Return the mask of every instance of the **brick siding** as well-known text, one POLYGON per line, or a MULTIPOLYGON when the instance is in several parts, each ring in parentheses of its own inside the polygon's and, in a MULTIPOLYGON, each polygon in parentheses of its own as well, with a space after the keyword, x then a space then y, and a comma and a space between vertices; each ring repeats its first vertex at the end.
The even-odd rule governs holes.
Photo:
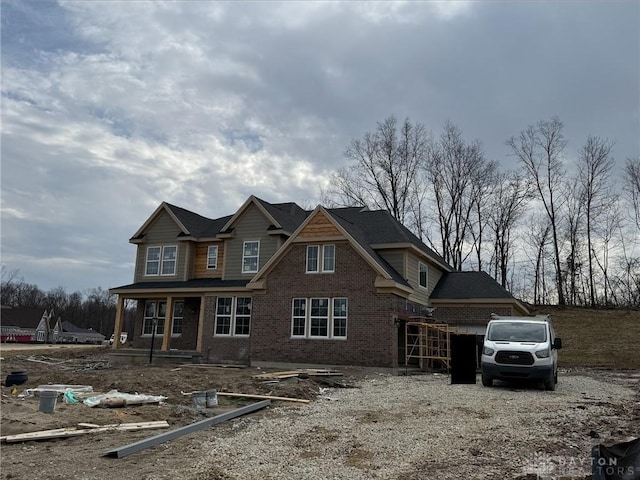
POLYGON ((334 273, 305 273, 306 245, 296 243, 267 276, 267 293, 253 296, 251 347, 251 361, 257 361, 320 364, 342 364, 390 367, 397 366, 397 328, 393 320, 394 294, 377 294, 374 285, 376 273, 347 242, 336 243, 336 261, 334 273), (292 308, 292 298, 348 297, 347 340, 291 338, 292 308))

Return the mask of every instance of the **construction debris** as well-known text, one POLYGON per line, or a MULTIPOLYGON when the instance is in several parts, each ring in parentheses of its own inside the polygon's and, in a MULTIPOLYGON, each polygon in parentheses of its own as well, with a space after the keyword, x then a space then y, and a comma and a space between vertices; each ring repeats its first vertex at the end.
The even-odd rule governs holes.
POLYGON ((155 403, 159 403, 169 398, 165 396, 157 396, 141 394, 131 394, 112 390, 108 392, 100 395, 87 398, 82 403, 91 407, 99 406, 102 407, 119 407, 155 403))
POLYGON ((260 399, 264 399, 281 401, 285 401, 301 403, 308 404, 311 400, 303 399, 274 396, 267 395, 247 394, 227 392, 217 392, 217 396, 223 396, 238 397, 260 399))
POLYGON ((161 428, 168 428, 169 424, 165 421, 153 421, 149 422, 143 422, 125 423, 105 425, 98 425, 85 423, 81 423, 76 427, 72 427, 48 430, 11 435, 0 437, 0 441, 8 443, 24 442, 34 440, 44 440, 58 438, 64 438, 96 433, 114 431, 126 431, 161 428))
POLYGON ((342 373, 334 370, 326 369, 296 369, 296 370, 266 373, 255 375, 251 378, 257 379, 276 380, 296 377, 300 377, 302 378, 312 376, 342 376, 342 373))
POLYGON ((121 458, 145 449, 176 438, 223 422, 252 412, 267 407, 270 403, 269 399, 236 409, 180 428, 125 446, 106 452, 105 456, 121 458))
MULTIPOLYGON (((244 398, 264 399, 266 400, 285 401, 294 402, 307 404, 311 402, 309 401, 311 400, 286 397, 273 396, 269 395, 250 394, 227 392, 223 392, 217 391, 216 394, 218 396, 224 396, 244 398)), ((182 395, 189 396, 200 392, 182 392, 181 391, 182 395)))

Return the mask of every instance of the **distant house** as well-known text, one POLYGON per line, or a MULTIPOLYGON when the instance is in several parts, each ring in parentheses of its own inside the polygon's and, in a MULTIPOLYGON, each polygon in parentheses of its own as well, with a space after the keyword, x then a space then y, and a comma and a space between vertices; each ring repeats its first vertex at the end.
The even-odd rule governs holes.
POLYGON ((61 332, 59 335, 58 342, 65 343, 99 344, 101 344, 106 338, 104 335, 91 329, 84 329, 76 326, 70 322, 64 320, 61 324, 61 332))
POLYGON ((0 341, 5 342, 35 342, 44 343, 53 341, 55 325, 51 326, 51 319, 54 311, 49 312, 45 309, 41 308, 16 308, 4 306, 0 309, 0 341))
POLYGON ((389 213, 359 207, 330 209, 319 206, 310 212, 293 203, 269 203, 252 195, 234 214, 213 220, 163 202, 129 240, 137 249, 133 283, 110 289, 118 298, 114 337, 122 330, 125 298, 139 301, 131 347, 114 355, 142 355, 155 349, 158 356, 184 355, 201 362, 344 364, 399 368, 407 362, 407 337, 417 323, 438 323, 474 331, 483 329, 492 313, 504 315, 528 314, 527 308, 484 272, 457 272, 389 213))

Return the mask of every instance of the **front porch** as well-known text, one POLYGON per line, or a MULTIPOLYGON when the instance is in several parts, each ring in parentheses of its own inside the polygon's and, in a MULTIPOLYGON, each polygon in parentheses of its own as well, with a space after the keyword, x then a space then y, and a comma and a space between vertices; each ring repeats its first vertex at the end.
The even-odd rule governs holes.
POLYGON ((155 350, 136 348, 121 348, 112 350, 108 353, 112 364, 142 364, 163 365, 168 364, 191 363, 198 364, 203 363, 202 353, 195 350, 155 350))

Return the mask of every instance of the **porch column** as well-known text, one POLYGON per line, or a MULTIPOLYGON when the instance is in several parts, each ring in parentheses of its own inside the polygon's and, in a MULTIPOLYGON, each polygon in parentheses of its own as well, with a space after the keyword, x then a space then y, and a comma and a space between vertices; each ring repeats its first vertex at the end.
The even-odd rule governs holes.
POLYGON ((122 329, 124 312, 124 299, 122 295, 118 295, 116 307, 115 321, 114 328, 114 341, 112 345, 112 349, 116 349, 120 347, 120 338, 122 329))
POLYGON ((173 297, 169 296, 167 299, 166 305, 165 324, 164 329, 163 340, 161 348, 161 351, 165 351, 169 350, 170 346, 170 342, 172 329, 173 317, 173 303, 174 305, 173 297))
POLYGON ((205 295, 201 296, 199 313, 197 338, 196 351, 201 353, 203 348, 204 329, 205 309, 205 295))

